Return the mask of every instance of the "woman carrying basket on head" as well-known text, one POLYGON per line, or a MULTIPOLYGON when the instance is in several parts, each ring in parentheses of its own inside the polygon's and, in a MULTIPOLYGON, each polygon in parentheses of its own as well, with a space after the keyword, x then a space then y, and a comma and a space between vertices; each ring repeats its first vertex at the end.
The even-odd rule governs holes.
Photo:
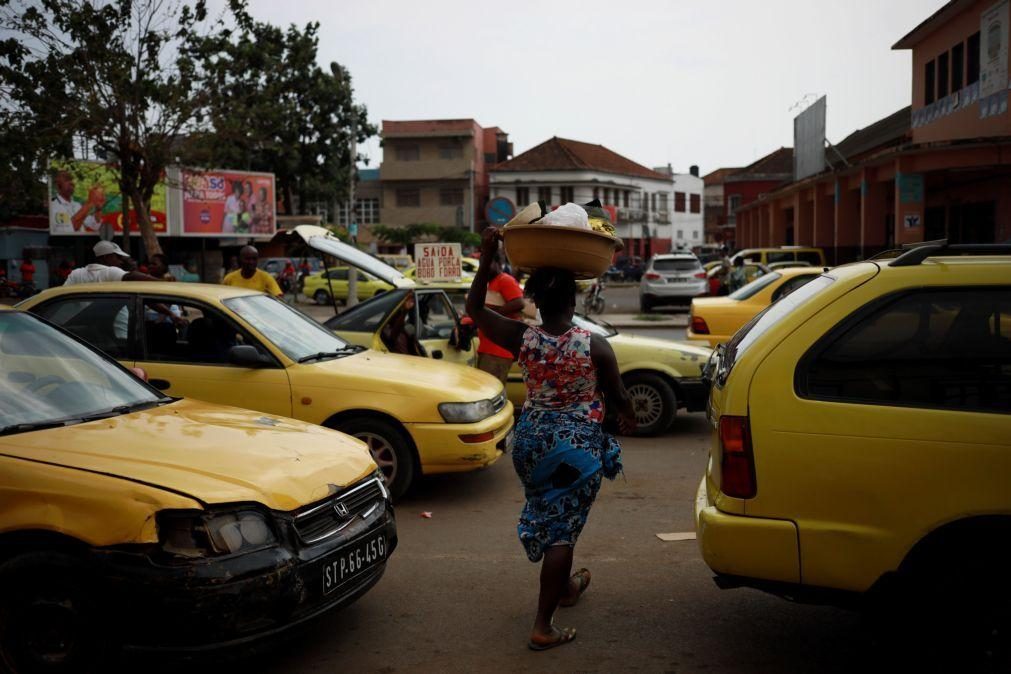
POLYGON ((590 583, 590 571, 582 568, 570 577, 574 547, 604 476, 613 479, 621 469, 620 447, 613 437, 603 431, 604 402, 615 407, 622 432, 630 432, 635 426, 633 409, 622 383, 614 353, 605 339, 573 325, 576 285, 573 273, 564 269, 543 268, 535 270, 525 285, 525 294, 533 299, 541 314, 542 325, 536 328, 484 308, 491 263, 498 249, 499 232, 492 226, 483 231, 480 264, 467 299, 467 313, 497 344, 517 355, 524 377, 528 397, 515 428, 513 462, 527 495, 518 526, 519 538, 532 562, 542 561, 538 607, 528 647, 540 651, 572 641, 576 630, 555 628, 552 621, 557 606, 573 606, 590 583))

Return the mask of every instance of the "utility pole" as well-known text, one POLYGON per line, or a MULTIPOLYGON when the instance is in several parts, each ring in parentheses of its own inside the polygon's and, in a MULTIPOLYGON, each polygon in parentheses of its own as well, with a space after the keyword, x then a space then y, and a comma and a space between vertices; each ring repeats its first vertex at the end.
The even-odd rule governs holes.
MULTIPOLYGON (((355 204, 355 186, 357 151, 357 114, 353 108, 351 121, 350 162, 348 198, 348 229, 351 239, 352 245, 357 248, 358 225, 355 204)), ((348 290, 347 307, 355 306, 358 302, 357 282, 358 278, 358 268, 349 265, 348 276, 348 290)))
POLYGON ((470 170, 468 171, 469 183, 469 197, 470 195, 469 212, 468 224, 470 232, 475 232, 475 205, 474 201, 475 197, 475 172, 474 168, 475 162, 471 159, 470 170))

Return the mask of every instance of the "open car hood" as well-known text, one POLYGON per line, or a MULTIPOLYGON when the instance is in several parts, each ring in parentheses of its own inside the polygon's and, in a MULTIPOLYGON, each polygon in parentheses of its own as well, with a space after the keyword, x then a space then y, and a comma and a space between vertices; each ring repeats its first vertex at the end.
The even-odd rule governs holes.
POLYGON ((414 288, 415 282, 393 267, 365 252, 342 242, 325 228, 313 225, 300 225, 292 229, 281 232, 275 237, 298 237, 311 249, 338 259, 342 262, 366 272, 398 288, 414 288))

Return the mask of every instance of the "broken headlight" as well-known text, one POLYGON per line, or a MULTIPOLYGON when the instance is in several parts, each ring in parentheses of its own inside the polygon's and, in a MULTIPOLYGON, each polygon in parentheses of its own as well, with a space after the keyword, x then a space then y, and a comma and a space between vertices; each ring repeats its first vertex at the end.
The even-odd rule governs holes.
POLYGON ((268 516, 253 508, 239 508, 234 510, 222 511, 163 511, 158 514, 157 523, 162 549, 172 555, 188 558, 203 558, 239 554, 277 545, 277 538, 268 516))

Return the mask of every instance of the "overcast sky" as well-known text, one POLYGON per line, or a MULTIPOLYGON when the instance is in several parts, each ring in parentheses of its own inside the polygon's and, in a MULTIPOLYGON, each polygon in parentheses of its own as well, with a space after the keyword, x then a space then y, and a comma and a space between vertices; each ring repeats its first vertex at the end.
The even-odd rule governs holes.
MULTIPOLYGON (((321 22, 320 63, 336 60, 351 69, 358 101, 366 103, 371 121, 444 118, 475 118, 482 126, 498 126, 508 132, 518 154, 555 135, 604 145, 646 166, 672 165, 678 172, 698 163, 703 174, 722 166, 743 166, 780 146, 792 146, 794 107, 809 94, 828 95, 827 136, 833 142, 910 103, 911 52, 890 50, 893 43, 944 4, 944 0, 668 0, 577 1, 521 0, 494 3, 440 0, 372 0, 351 2, 327 0, 250 0, 253 15, 277 24, 321 22)), ((377 139, 360 148, 376 167, 382 156, 377 139)))

